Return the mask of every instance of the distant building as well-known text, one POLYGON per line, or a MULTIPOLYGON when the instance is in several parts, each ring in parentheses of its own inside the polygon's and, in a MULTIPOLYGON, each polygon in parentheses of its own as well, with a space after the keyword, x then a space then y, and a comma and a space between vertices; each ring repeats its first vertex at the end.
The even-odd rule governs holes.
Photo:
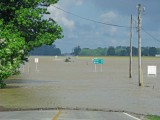
POLYGON ((159 57, 160 57, 160 54, 157 54, 154 56, 159 57))

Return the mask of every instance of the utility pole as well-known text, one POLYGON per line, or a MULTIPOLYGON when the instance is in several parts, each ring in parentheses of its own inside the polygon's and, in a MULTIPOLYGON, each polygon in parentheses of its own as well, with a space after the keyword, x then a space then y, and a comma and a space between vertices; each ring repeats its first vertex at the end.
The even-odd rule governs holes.
POLYGON ((141 4, 138 4, 138 72, 139 86, 142 86, 142 74, 141 61, 141 21, 142 23, 141 16, 142 8, 141 4))
POLYGON ((132 32, 133 24, 132 20, 132 16, 131 14, 131 18, 130 29, 130 57, 129 70, 129 78, 132 78, 132 32))

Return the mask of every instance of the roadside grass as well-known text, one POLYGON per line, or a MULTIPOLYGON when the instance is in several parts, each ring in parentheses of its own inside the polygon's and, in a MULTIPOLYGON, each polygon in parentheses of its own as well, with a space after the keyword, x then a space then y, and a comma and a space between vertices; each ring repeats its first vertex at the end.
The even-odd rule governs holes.
POLYGON ((147 115, 146 118, 150 120, 160 120, 160 116, 152 115, 147 115))

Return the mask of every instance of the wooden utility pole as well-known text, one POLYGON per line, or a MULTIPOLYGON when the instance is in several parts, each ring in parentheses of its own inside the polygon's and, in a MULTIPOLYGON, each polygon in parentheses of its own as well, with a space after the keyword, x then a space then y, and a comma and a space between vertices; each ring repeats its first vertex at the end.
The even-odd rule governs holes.
POLYGON ((133 24, 132 20, 132 16, 131 14, 131 18, 130 29, 130 57, 129 70, 129 78, 132 78, 132 32, 133 24))
POLYGON ((141 16, 142 8, 141 4, 138 4, 138 72, 139 86, 142 86, 142 74, 141 61, 141 21, 142 23, 141 16))

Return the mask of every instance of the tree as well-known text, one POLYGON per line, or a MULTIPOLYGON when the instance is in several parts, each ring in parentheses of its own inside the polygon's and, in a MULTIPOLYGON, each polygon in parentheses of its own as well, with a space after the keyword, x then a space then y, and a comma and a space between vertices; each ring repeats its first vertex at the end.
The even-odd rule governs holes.
POLYGON ((0 18, 1 28, 0 26, 1 34, 0 38, 1 42, 3 42, 4 46, 1 46, 0 49, 1 54, 0 61, 0 67, 1 65, 0 74, 0 83, 2 86, 2 81, 11 75, 12 75, 15 70, 23 60, 27 60, 28 53, 36 47, 39 47, 43 45, 43 44, 50 45, 57 39, 61 39, 63 37, 61 28, 52 18, 46 19, 44 19, 44 15, 46 15, 50 13, 47 11, 47 7, 58 2, 58 0, 1 0, 0 5, 0 18), (19 54, 19 53, 23 51, 23 54, 19 54), (14 53, 12 52, 15 51, 14 53))
POLYGON ((123 46, 119 46, 115 48, 115 55, 120 56, 125 56, 130 55, 128 54, 129 50, 127 47, 123 46))
POLYGON ((124 49, 120 51, 120 56, 127 56, 127 50, 124 49))
POLYGON ((147 47, 142 47, 142 56, 149 56, 149 48, 147 47))
POLYGON ((36 55, 49 56, 54 56, 59 55, 57 56, 61 55, 61 50, 58 48, 56 48, 56 45, 49 46, 47 45, 43 45, 42 47, 36 48, 30 52, 30 55, 36 55))
POLYGON ((157 54, 160 54, 160 48, 156 48, 157 50, 157 54))
POLYGON ((6 87, 5 86, 4 80, 10 76, 16 73, 16 68, 19 67, 20 63, 22 63, 22 61, 21 59, 24 55, 24 51, 25 47, 24 46, 25 42, 23 37, 20 37, 20 34, 17 29, 13 27, 15 26, 9 25, 4 25, 1 19, 0 22, 0 54, 0 88, 6 87))
POLYGON ((80 53, 81 56, 91 56, 91 49, 87 48, 83 48, 80 53))
POLYGON ((132 47, 132 54, 133 56, 137 56, 138 54, 138 49, 136 47, 132 47))
POLYGON ((97 47, 99 48, 96 49, 99 54, 97 55, 100 56, 106 56, 106 50, 107 52, 106 48, 97 47))
POLYGON ((130 47, 126 47, 127 56, 130 56, 130 47))
POLYGON ((150 51, 148 51, 150 56, 155 56, 157 53, 157 49, 154 47, 150 47, 149 50, 150 51))
POLYGON ((80 54, 81 50, 80 46, 78 46, 74 48, 73 55, 74 55, 76 56, 80 54))
POLYGON ((4 20, 5 24, 12 23, 13 23, 16 28, 21 32, 21 37, 23 37, 25 38, 25 42, 28 47, 28 51, 32 50, 34 47, 38 47, 42 45, 43 44, 50 45, 58 38, 62 38, 61 31, 62 33, 62 29, 61 28, 52 18, 46 19, 43 18, 45 14, 49 14, 48 10, 47 12, 47 7, 51 4, 57 3, 59 1, 57 0, 31 0, 20 0, 22 1, 16 0, 2 0, 0 8, 0 13, 1 11, 0 18, 2 18, 4 20))
POLYGON ((107 55, 112 56, 116 55, 115 54, 115 48, 113 47, 109 47, 107 53, 107 55))

